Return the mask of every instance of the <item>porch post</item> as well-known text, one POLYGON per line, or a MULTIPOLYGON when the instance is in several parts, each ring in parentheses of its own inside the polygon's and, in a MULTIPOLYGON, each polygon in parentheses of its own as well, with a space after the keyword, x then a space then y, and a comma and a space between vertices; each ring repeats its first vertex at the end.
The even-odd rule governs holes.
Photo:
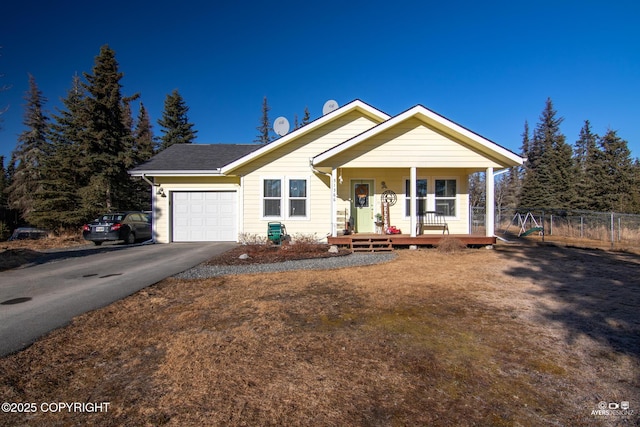
POLYGON ((494 169, 490 167, 486 169, 486 175, 485 179, 486 187, 486 206, 485 221, 486 237, 493 237, 495 233, 495 210, 494 177, 494 169))
POLYGON ((411 237, 416 237, 416 226, 417 222, 416 211, 416 199, 417 191, 416 187, 417 173, 417 167, 411 167, 410 170, 410 217, 411 237))
POLYGON ((330 205, 331 213, 330 211, 331 225, 331 237, 337 237, 337 220, 336 216, 337 214, 336 210, 337 188, 337 169, 333 168, 332 169, 330 181, 330 186, 331 198, 330 205))

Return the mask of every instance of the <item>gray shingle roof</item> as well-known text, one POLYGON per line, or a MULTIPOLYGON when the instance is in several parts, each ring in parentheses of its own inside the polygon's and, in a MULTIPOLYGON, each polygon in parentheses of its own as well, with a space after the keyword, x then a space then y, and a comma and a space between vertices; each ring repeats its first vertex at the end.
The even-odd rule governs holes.
POLYGON ((216 170, 262 147, 262 145, 250 144, 175 144, 160 152, 146 162, 132 169, 130 172, 161 171, 193 171, 216 170))

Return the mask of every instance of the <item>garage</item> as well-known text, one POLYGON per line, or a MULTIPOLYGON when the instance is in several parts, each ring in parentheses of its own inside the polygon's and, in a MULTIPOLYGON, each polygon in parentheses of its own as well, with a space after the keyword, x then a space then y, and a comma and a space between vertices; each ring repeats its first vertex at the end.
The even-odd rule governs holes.
POLYGON ((177 242, 222 241, 237 241, 237 193, 233 191, 198 191, 196 192, 172 192, 172 211, 173 215, 172 228, 172 241, 177 242))

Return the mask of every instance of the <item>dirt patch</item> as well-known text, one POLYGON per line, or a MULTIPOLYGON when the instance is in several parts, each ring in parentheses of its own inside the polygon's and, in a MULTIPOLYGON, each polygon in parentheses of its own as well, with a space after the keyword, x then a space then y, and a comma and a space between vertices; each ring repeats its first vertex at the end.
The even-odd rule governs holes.
POLYGON ((394 261, 372 266, 325 271, 302 271, 222 277, 193 281, 167 279, 111 306, 77 317, 70 326, 53 332, 24 351, 0 360, 0 397, 3 402, 110 402, 108 413, 38 412, 27 414, 0 414, 0 425, 426 425, 516 425, 638 425, 640 405, 640 321, 637 315, 640 305, 639 257, 626 254, 532 245, 440 253, 436 250, 401 251, 394 261), (635 415, 593 415, 599 404, 628 402, 635 415))
POLYGON ((344 248, 338 249, 338 252, 329 252, 330 245, 322 244, 293 244, 280 246, 270 245, 241 245, 208 261, 207 264, 212 265, 235 265, 258 264, 270 263, 317 258, 323 258, 348 255, 350 251, 344 248))
POLYGON ((44 255, 46 250, 57 248, 67 248, 88 244, 79 234, 66 234, 59 236, 52 236, 45 238, 33 240, 21 240, 0 242, 0 271, 19 267, 33 262, 44 255))

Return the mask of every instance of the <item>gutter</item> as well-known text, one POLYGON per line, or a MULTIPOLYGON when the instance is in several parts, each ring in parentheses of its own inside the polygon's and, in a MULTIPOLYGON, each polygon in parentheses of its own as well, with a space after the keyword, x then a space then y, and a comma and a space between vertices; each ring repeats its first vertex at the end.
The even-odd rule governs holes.
POLYGON ((329 177, 333 177, 331 173, 321 171, 315 168, 313 164, 313 158, 309 158, 309 165, 313 172, 314 172, 318 174, 322 174, 329 177))

